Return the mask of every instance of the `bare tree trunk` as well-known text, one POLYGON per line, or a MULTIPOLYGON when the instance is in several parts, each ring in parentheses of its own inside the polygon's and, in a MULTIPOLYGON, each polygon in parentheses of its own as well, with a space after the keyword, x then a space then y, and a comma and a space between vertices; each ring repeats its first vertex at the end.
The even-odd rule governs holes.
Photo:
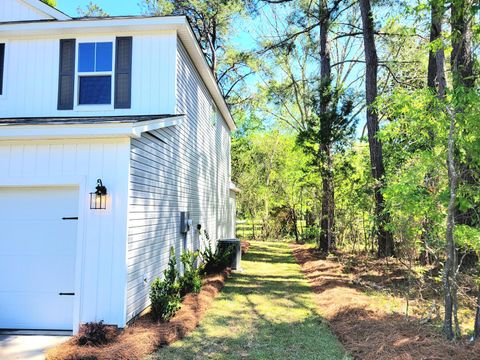
POLYGON ((474 339, 478 339, 480 336, 480 291, 477 297, 477 307, 474 324, 474 333, 473 335, 474 339))
MULTIPOLYGON (((434 51, 430 50, 429 55, 427 83, 428 87, 435 91, 435 92, 439 98, 443 99, 445 95, 446 85, 446 79, 444 67, 444 51, 443 46, 434 51)), ((430 39, 430 43, 441 41, 442 23, 445 10, 444 0, 431 0, 431 16, 430 39)))
POLYGON ((329 188, 328 179, 326 175, 324 170, 322 168, 322 202, 321 209, 320 230, 320 234, 319 249, 326 254, 329 250, 329 240, 328 242, 329 234, 329 216, 328 212, 329 208, 329 188))
MULTIPOLYGON (((322 196, 321 229, 319 248, 324 252, 329 252, 335 241, 334 234, 334 199, 331 152, 330 143, 321 143, 319 150, 319 155, 322 179, 322 187, 323 191, 322 196)), ((330 25, 330 13, 327 0, 321 0, 319 12, 320 18, 320 58, 321 62, 320 87, 320 114, 327 114, 331 95, 331 63, 329 41, 328 36, 330 25)), ((328 116, 321 120, 321 132, 329 131, 330 126, 328 116)))
POLYGON ((456 193, 458 178, 455 162, 455 142, 454 138, 455 134, 455 113, 447 108, 450 116, 450 129, 448 139, 448 145, 447 158, 448 172, 450 191, 450 195, 447 218, 446 241, 446 250, 447 258, 444 267, 443 281, 444 289, 444 299, 445 311, 443 329, 445 336, 449 339, 454 339, 453 326, 453 317, 454 303, 456 299, 456 284, 455 277, 457 260, 454 235, 455 221, 456 193))
MULTIPOLYGON (((475 78, 473 69, 474 65, 473 51, 472 47, 473 39, 472 23, 473 13, 472 6, 475 2, 471 0, 451 0, 451 22, 452 44, 451 63, 454 94, 466 92, 474 88, 475 82, 475 78)), ((475 178, 472 174, 473 170, 469 163, 472 160, 467 156, 466 160, 458 164, 459 174, 457 181, 466 184, 472 185, 476 183, 475 178)), ((475 226, 475 209, 470 209, 462 212, 459 208, 455 208, 456 222, 463 225, 475 226)), ((459 328, 457 316, 457 303, 454 302, 453 314, 455 322, 455 329, 456 335, 459 335, 459 328)), ((462 106, 457 105, 454 113, 459 113, 463 112, 462 106)), ((454 288, 454 301, 457 297, 456 288, 454 288)), ((477 309, 476 319, 480 316, 478 307, 477 309)), ((455 277, 459 269, 455 267, 455 277)), ((466 134, 460 132, 459 136, 465 136, 466 134)))
POLYGON ((384 173, 383 154, 382 143, 376 138, 379 131, 379 124, 378 115, 374 107, 374 103, 377 97, 377 88, 378 60, 374 36, 373 13, 372 15, 370 0, 359 0, 363 27, 363 36, 365 53, 366 69, 365 83, 366 87, 367 123, 369 145, 372 174, 375 181, 375 210, 376 226, 378 242, 378 256, 382 257, 394 255, 394 243, 392 233, 386 229, 386 225, 389 221, 389 214, 385 212, 385 208, 384 199, 382 193, 384 173))
POLYGON ((475 80, 473 69, 474 60, 473 59, 472 40, 473 38, 470 9, 471 11, 471 0, 453 0, 451 6, 452 47, 451 63, 454 85, 455 88, 462 86, 468 88, 473 88, 475 80))
POLYGON ((295 238, 296 243, 299 243, 299 233, 297 223, 297 216, 294 205, 291 209, 291 215, 293 223, 294 232, 295 238))
POLYGON ((321 166, 322 180, 322 209, 320 243, 320 249, 324 252, 328 252, 334 248, 336 240, 335 237, 335 211, 334 194, 333 173, 331 151, 328 147, 321 145, 323 162, 321 166))
POLYGON ((332 157, 331 150, 329 150, 327 160, 328 181, 329 185, 328 192, 328 224, 329 228, 328 239, 328 243, 329 251, 335 249, 336 245, 336 240, 337 242, 335 231, 336 230, 335 223, 335 195, 333 173, 333 161, 332 157))

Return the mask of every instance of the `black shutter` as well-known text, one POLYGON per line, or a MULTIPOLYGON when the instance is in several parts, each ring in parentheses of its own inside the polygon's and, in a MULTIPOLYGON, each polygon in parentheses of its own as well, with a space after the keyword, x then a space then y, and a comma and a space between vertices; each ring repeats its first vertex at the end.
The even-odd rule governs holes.
POLYGON ((3 85, 4 71, 4 67, 5 49, 5 44, 0 44, 0 95, 4 94, 3 93, 3 85))
POLYGON ((118 109, 126 109, 131 108, 131 83, 132 61, 132 37, 116 37, 116 51, 115 74, 115 94, 114 107, 118 109))
POLYGON ((76 43, 75 39, 60 39, 60 54, 58 98, 58 104, 57 106, 58 110, 73 110, 74 102, 74 91, 75 63, 76 43))

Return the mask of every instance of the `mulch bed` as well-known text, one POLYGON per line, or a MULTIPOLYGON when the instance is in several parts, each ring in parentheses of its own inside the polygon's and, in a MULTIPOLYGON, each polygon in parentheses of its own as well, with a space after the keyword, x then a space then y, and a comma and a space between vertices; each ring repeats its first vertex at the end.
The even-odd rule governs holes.
POLYGON ((442 337, 437 328, 430 324, 422 324, 419 318, 411 317, 407 318, 399 313, 389 313, 373 304, 370 298, 352 280, 352 276, 343 272, 343 267, 341 263, 325 259, 318 253, 304 246, 292 245, 293 251, 296 261, 300 264, 316 295, 316 301, 321 313, 328 321, 331 328, 345 348, 355 359, 388 359, 405 360, 432 359, 441 360, 445 359, 466 360, 480 359, 480 341, 472 344, 466 339, 455 342, 449 342, 442 337))
POLYGON ((182 338, 188 333, 196 328, 208 308, 223 287, 229 274, 229 269, 219 274, 204 277, 200 293, 186 295, 182 302, 182 307, 169 322, 160 323, 153 320, 150 313, 145 314, 129 325, 107 345, 99 347, 78 345, 78 336, 74 336, 66 342, 48 351, 45 357, 49 360, 129 360, 142 359, 153 352, 161 346, 168 345, 182 338))

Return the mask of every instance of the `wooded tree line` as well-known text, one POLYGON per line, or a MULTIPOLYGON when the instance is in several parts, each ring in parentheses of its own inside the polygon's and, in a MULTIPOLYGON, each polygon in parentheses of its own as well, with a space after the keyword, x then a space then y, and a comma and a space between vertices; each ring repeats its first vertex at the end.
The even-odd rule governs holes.
MULTIPOLYGON (((259 237, 294 236, 297 241, 313 239, 324 253, 340 250, 374 252, 377 257, 408 258, 420 266, 428 265, 440 269, 444 301, 443 333, 450 339, 460 336, 458 282, 466 275, 479 280, 480 228, 479 208, 480 142, 480 100, 478 88, 479 3, 473 0, 255 0, 142 0, 142 12, 151 15, 187 15, 209 64, 231 108, 238 126, 232 145, 232 177, 242 191, 237 197, 239 217, 262 220, 259 237), (250 49, 238 45, 235 37, 242 37, 250 49), (250 26, 240 34, 243 22, 250 26), (298 220, 305 228, 299 231, 298 220)), ((475 286, 469 291, 478 295, 473 337, 480 336, 480 290, 475 286)))
MULTIPOLYGON (((475 87, 477 68, 475 49, 477 41, 478 5, 472 0, 387 1, 375 2, 368 0, 329 0, 201 1, 183 2, 146 0, 148 12, 158 14, 187 14, 211 68, 233 109, 240 128, 233 143, 233 178, 243 191, 239 196, 240 214, 253 219, 263 219, 262 234, 268 237, 291 231, 299 241, 298 218, 306 220, 309 229, 303 233, 316 239, 320 251, 329 252, 339 247, 359 247, 361 242, 367 251, 375 251, 378 257, 401 256, 415 257, 420 263, 435 263, 442 268, 445 311, 443 333, 450 339, 460 336, 458 316, 458 278, 463 271, 476 272, 480 247, 478 210, 478 94, 475 87), (250 52, 236 49, 229 38, 234 29, 233 24, 248 15, 268 24, 254 30, 255 46, 250 52), (253 73, 255 78, 253 91, 248 79, 253 73), (362 135, 358 136, 357 124, 364 124, 362 135)), ((480 316, 477 310, 474 337, 480 335, 480 316)))
MULTIPOLYGON (((280 1, 272 1, 266 14, 272 18, 270 30, 275 36, 263 36, 259 53, 263 57, 262 80, 255 110, 246 121, 247 127, 264 119, 275 119, 275 126, 285 133, 292 131, 298 149, 303 150, 304 158, 291 166, 299 166, 296 199, 307 185, 309 207, 305 206, 295 218, 308 210, 314 214, 313 227, 318 228, 318 248, 328 253, 336 248, 358 246, 361 241, 369 251, 375 250, 378 257, 413 257, 421 264, 434 264, 441 268, 444 299, 444 335, 450 339, 460 336, 458 288, 459 276, 477 274, 480 245, 478 209, 479 139, 477 75, 478 65, 475 51, 478 44, 478 4, 472 0, 383 2, 359 1, 280 1), (365 123, 364 136, 358 137, 357 123, 365 123)), ((249 136, 240 132, 237 141, 245 148, 245 141, 252 147, 238 152, 247 159, 236 159, 237 181, 246 192, 240 195, 242 209, 252 207, 263 212, 264 219, 277 215, 269 207, 260 208, 269 201, 257 191, 264 185, 273 198, 277 198, 270 176, 255 176, 262 186, 244 177, 249 163, 255 174, 263 174, 260 170, 272 171, 273 150, 257 162, 252 154, 259 150, 249 136)), ((479 294, 474 325, 474 338, 480 334, 479 294)), ((282 205, 294 210, 297 205, 284 192, 282 205)), ((271 126, 265 126, 264 136, 270 136, 271 126)), ((246 216, 257 217, 250 208, 246 216)), ((279 170, 287 164, 279 162, 279 170)))

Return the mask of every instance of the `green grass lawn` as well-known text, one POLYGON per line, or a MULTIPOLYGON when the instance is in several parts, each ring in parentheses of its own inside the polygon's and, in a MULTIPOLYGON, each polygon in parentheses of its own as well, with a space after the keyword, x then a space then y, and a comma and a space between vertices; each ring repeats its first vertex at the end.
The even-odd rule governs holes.
POLYGON ((347 359, 341 345, 328 328, 316 311, 312 293, 307 282, 302 275, 300 267, 295 262, 287 243, 276 242, 252 242, 249 252, 242 261, 243 272, 232 274, 221 293, 216 299, 196 330, 186 336, 183 340, 161 349, 154 354, 151 359, 300 359, 347 359))

